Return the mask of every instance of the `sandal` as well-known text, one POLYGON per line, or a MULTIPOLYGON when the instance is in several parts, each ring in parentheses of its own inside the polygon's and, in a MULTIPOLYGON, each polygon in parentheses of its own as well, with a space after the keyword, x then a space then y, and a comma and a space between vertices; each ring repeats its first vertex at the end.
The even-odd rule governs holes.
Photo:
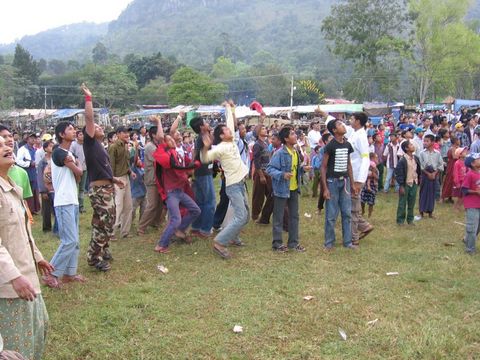
MULTIPOLYGON (((231 259, 232 256, 231 255, 229 251, 225 248, 220 248, 215 245, 213 247, 213 251, 218 255, 224 259, 231 259)), ((219 246, 221 246, 220 244, 219 246)))
POLYGON ((73 282, 84 283, 88 280, 87 279, 81 275, 78 274, 73 276, 64 275, 62 279, 62 283, 69 283, 73 282))
POLYGON ((58 277, 56 277, 52 275, 48 275, 42 277, 43 284, 48 287, 54 289, 59 289, 61 288, 61 284, 57 278, 58 277))
POLYGON ((361 233, 358 240, 360 240, 367 236, 370 232, 374 230, 374 227, 373 226, 369 226, 371 227, 369 228, 365 231, 361 233))
POLYGON ((165 254, 170 252, 168 247, 166 247, 156 246, 154 250, 156 252, 160 253, 165 254))

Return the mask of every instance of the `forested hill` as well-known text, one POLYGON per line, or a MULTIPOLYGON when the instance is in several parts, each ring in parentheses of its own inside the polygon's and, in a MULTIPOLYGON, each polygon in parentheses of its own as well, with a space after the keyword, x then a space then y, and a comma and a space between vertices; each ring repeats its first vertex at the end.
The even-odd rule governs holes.
POLYGON ((320 29, 322 20, 330 11, 331 6, 336 0, 158 0, 134 0, 117 20, 110 24, 106 42, 107 48, 116 53, 123 54, 134 52, 140 53, 160 51, 166 55, 175 55, 179 60, 192 65, 199 65, 212 62, 216 54, 222 52, 234 59, 250 62, 258 52, 268 52, 281 62, 296 67, 300 64, 306 65, 319 62, 319 58, 325 51, 325 44, 320 29))

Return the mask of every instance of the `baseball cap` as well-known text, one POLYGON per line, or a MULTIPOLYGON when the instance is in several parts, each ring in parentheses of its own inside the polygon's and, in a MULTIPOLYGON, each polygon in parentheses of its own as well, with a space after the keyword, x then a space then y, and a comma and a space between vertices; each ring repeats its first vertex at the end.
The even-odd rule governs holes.
POLYGON ((457 129, 458 129, 464 126, 463 123, 459 122, 455 125, 456 130, 457 129))
POLYGON ((43 141, 47 141, 52 140, 52 135, 48 133, 46 133, 42 135, 41 140, 43 141))
POLYGON ((420 133, 425 132, 424 128, 420 127, 417 127, 415 130, 415 134, 419 134, 420 133))

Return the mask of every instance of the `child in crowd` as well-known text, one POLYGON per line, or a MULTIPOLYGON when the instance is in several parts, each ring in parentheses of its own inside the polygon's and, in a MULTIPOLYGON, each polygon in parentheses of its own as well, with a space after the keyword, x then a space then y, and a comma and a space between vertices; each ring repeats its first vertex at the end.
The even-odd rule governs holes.
POLYGON ((439 179, 439 174, 444 168, 443 160, 439 151, 434 150, 435 136, 430 134, 424 136, 424 150, 421 152, 419 157, 422 171, 422 177, 420 183, 420 196, 419 207, 420 215, 423 217, 426 212, 430 218, 434 218, 433 213, 435 205, 435 201, 437 186, 439 179))
POLYGON ((416 149, 414 143, 409 140, 402 143, 402 151, 404 152, 404 156, 399 161, 395 169, 395 175, 400 187, 399 188, 399 198, 397 210, 397 225, 403 225, 406 219, 408 225, 413 225, 414 215, 414 208, 416 200, 417 189, 421 174, 421 168, 419 158, 415 155, 416 149))
POLYGON ((314 172, 312 188, 312 197, 317 197, 318 195, 318 190, 320 181, 320 177, 321 159, 319 152, 321 148, 319 144, 313 149, 313 153, 311 157, 311 165, 314 172))
POLYGON ((132 200, 132 222, 135 220, 137 208, 139 208, 139 221, 142 217, 145 209, 146 203, 146 187, 144 181, 144 173, 143 165, 139 157, 135 155, 131 166, 131 170, 136 174, 136 178, 130 181, 132 200))
POLYGON ((465 160, 465 165, 472 169, 466 175, 462 187, 462 191, 464 195, 465 221, 466 225, 464 241, 466 246, 466 252, 470 254, 474 254, 476 250, 476 239, 480 230, 480 154, 474 153, 468 156, 465 160))
POLYGON ((361 197, 362 217, 365 213, 365 204, 368 204, 368 217, 370 218, 372 214, 375 203, 376 198, 376 194, 378 190, 378 177, 377 160, 378 162, 377 156, 373 151, 369 155, 370 160, 370 164, 368 176, 366 183, 362 189, 361 193, 361 197))
POLYGON ((462 185, 466 175, 467 169, 464 161, 468 153, 468 148, 462 147, 455 150, 455 156, 457 160, 454 165, 453 172, 454 185, 453 190, 453 197, 458 198, 454 205, 455 210, 460 210, 463 204, 462 185))
MULTIPOLYGON (((320 147, 318 154, 319 154, 320 168, 320 176, 321 174, 321 166, 323 162, 325 147, 333 138, 333 137, 327 130, 322 136, 322 142, 324 145, 321 149, 320 147)), ((320 187, 319 198, 317 204, 317 208, 319 215, 324 208, 324 204, 325 200, 323 195, 324 191, 323 184, 322 186, 322 181, 320 181, 320 187)))
POLYGON ((344 247, 351 249, 357 249, 357 246, 352 244, 352 238, 351 217, 352 207, 351 194, 353 183, 353 176, 350 155, 354 150, 351 144, 345 140, 346 128, 341 120, 335 119, 327 123, 327 128, 334 138, 325 147, 321 171, 322 177, 323 194, 326 201, 325 226, 325 237, 324 250, 328 252, 334 248, 335 240, 335 225, 339 212, 341 213, 343 242, 344 247))

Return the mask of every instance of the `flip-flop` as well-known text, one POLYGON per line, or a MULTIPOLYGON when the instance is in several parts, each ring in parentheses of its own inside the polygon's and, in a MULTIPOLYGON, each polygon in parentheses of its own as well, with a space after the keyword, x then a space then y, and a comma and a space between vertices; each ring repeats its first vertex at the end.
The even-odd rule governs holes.
POLYGON ((218 255, 224 259, 231 259, 232 256, 231 256, 230 252, 226 249, 222 249, 218 248, 214 245, 213 247, 213 251, 218 255))

